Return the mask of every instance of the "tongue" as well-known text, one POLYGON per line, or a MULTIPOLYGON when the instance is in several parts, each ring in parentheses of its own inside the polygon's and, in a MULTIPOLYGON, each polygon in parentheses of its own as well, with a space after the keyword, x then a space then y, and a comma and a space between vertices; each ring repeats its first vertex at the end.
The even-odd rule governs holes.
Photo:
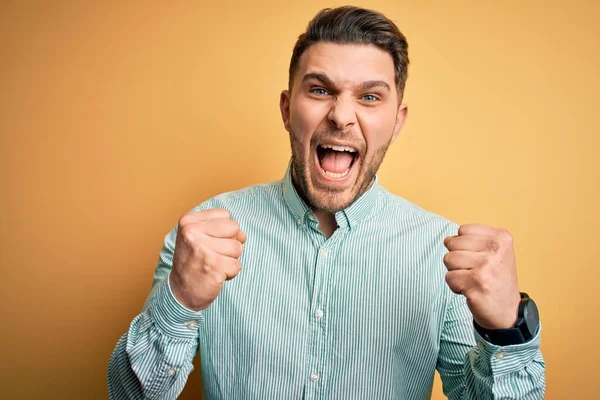
POLYGON ((341 173, 345 172, 350 166, 354 157, 350 153, 343 151, 326 150, 323 153, 322 157, 320 157, 321 167, 328 172, 341 173))

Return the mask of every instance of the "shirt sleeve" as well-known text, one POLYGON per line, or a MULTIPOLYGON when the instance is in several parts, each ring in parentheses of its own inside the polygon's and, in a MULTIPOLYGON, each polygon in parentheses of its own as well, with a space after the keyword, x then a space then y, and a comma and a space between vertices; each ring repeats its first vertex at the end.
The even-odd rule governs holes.
POLYGON ((469 310, 464 296, 452 294, 446 314, 440 342, 440 349, 437 367, 442 379, 444 393, 450 400, 467 399, 543 399, 545 392, 545 364, 540 349, 541 324, 532 340, 522 344, 505 346, 493 345, 482 338, 473 328, 473 317, 469 310))
POLYGON ((165 238, 164 245, 160 253, 158 266, 155 271, 152 289, 140 314, 133 319, 127 332, 119 340, 110 359, 108 369, 108 388, 110 398, 114 400, 129 399, 176 399, 183 389, 189 374, 193 369, 192 361, 198 349, 199 328, 203 320, 202 313, 190 310, 181 305, 174 296, 169 285, 169 275, 172 265, 176 234, 176 227, 165 238))

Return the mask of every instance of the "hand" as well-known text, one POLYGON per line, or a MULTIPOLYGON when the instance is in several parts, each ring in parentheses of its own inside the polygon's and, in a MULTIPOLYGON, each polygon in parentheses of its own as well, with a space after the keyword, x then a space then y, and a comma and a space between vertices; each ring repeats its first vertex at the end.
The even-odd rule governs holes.
POLYGON ((457 236, 449 236, 444 239, 444 244, 449 251, 444 257, 443 261, 449 271, 446 275, 446 281, 451 290, 455 293, 464 295, 467 299, 468 306, 476 322, 485 329, 508 329, 513 327, 516 322, 520 297, 517 281, 517 274, 512 235, 505 230, 477 224, 468 224, 460 227, 457 236))
POLYGON ((199 212, 193 212, 185 215, 179 220, 173 262, 173 266, 170 276, 170 283, 172 291, 179 302, 186 307, 195 311, 199 311, 208 307, 218 296, 224 282, 235 277, 241 269, 241 265, 238 259, 242 253, 246 235, 235 221, 231 220, 228 211, 221 209, 211 209, 199 212))

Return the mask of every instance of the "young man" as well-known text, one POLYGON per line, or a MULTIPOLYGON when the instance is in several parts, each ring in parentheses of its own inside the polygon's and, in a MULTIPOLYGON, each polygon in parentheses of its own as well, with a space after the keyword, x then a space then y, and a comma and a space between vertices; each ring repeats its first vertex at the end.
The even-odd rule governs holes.
POLYGON ((183 389, 196 351, 200 351, 206 399, 429 399, 435 370, 440 371, 446 395, 452 399, 516 398, 542 399, 545 391, 545 365, 539 350, 540 330, 535 302, 519 292, 511 234, 503 230, 476 224, 458 226, 384 190, 375 176, 388 148, 398 135, 408 112, 402 100, 408 64, 406 39, 392 22, 378 12, 352 7, 321 10, 297 41, 290 64, 289 88, 281 93, 280 106, 284 125, 290 136, 293 157, 282 181, 254 186, 212 198, 185 215, 166 237, 150 295, 141 314, 136 317, 115 348, 109 364, 109 391, 112 399, 175 399, 183 389))

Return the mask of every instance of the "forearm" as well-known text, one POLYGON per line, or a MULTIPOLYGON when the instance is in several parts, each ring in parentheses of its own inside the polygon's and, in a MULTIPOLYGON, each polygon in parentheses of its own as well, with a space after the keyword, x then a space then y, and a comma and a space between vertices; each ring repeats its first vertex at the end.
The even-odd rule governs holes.
POLYGON ((508 346, 497 346, 487 342, 479 336, 473 327, 473 318, 467 307, 463 296, 453 295, 450 307, 448 308, 441 339, 438 367, 443 383, 444 393, 450 400, 469 399, 543 399, 545 390, 545 364, 540 351, 540 342, 541 324, 535 335, 526 343, 508 346))
POLYGON ((130 329, 118 342, 110 359, 108 371, 108 381, 110 399, 176 399, 183 389, 189 374, 193 369, 192 361, 198 347, 198 327, 202 319, 201 314, 186 309, 177 303, 169 289, 167 277, 164 281, 157 283, 143 313, 137 316, 130 325, 130 329))

